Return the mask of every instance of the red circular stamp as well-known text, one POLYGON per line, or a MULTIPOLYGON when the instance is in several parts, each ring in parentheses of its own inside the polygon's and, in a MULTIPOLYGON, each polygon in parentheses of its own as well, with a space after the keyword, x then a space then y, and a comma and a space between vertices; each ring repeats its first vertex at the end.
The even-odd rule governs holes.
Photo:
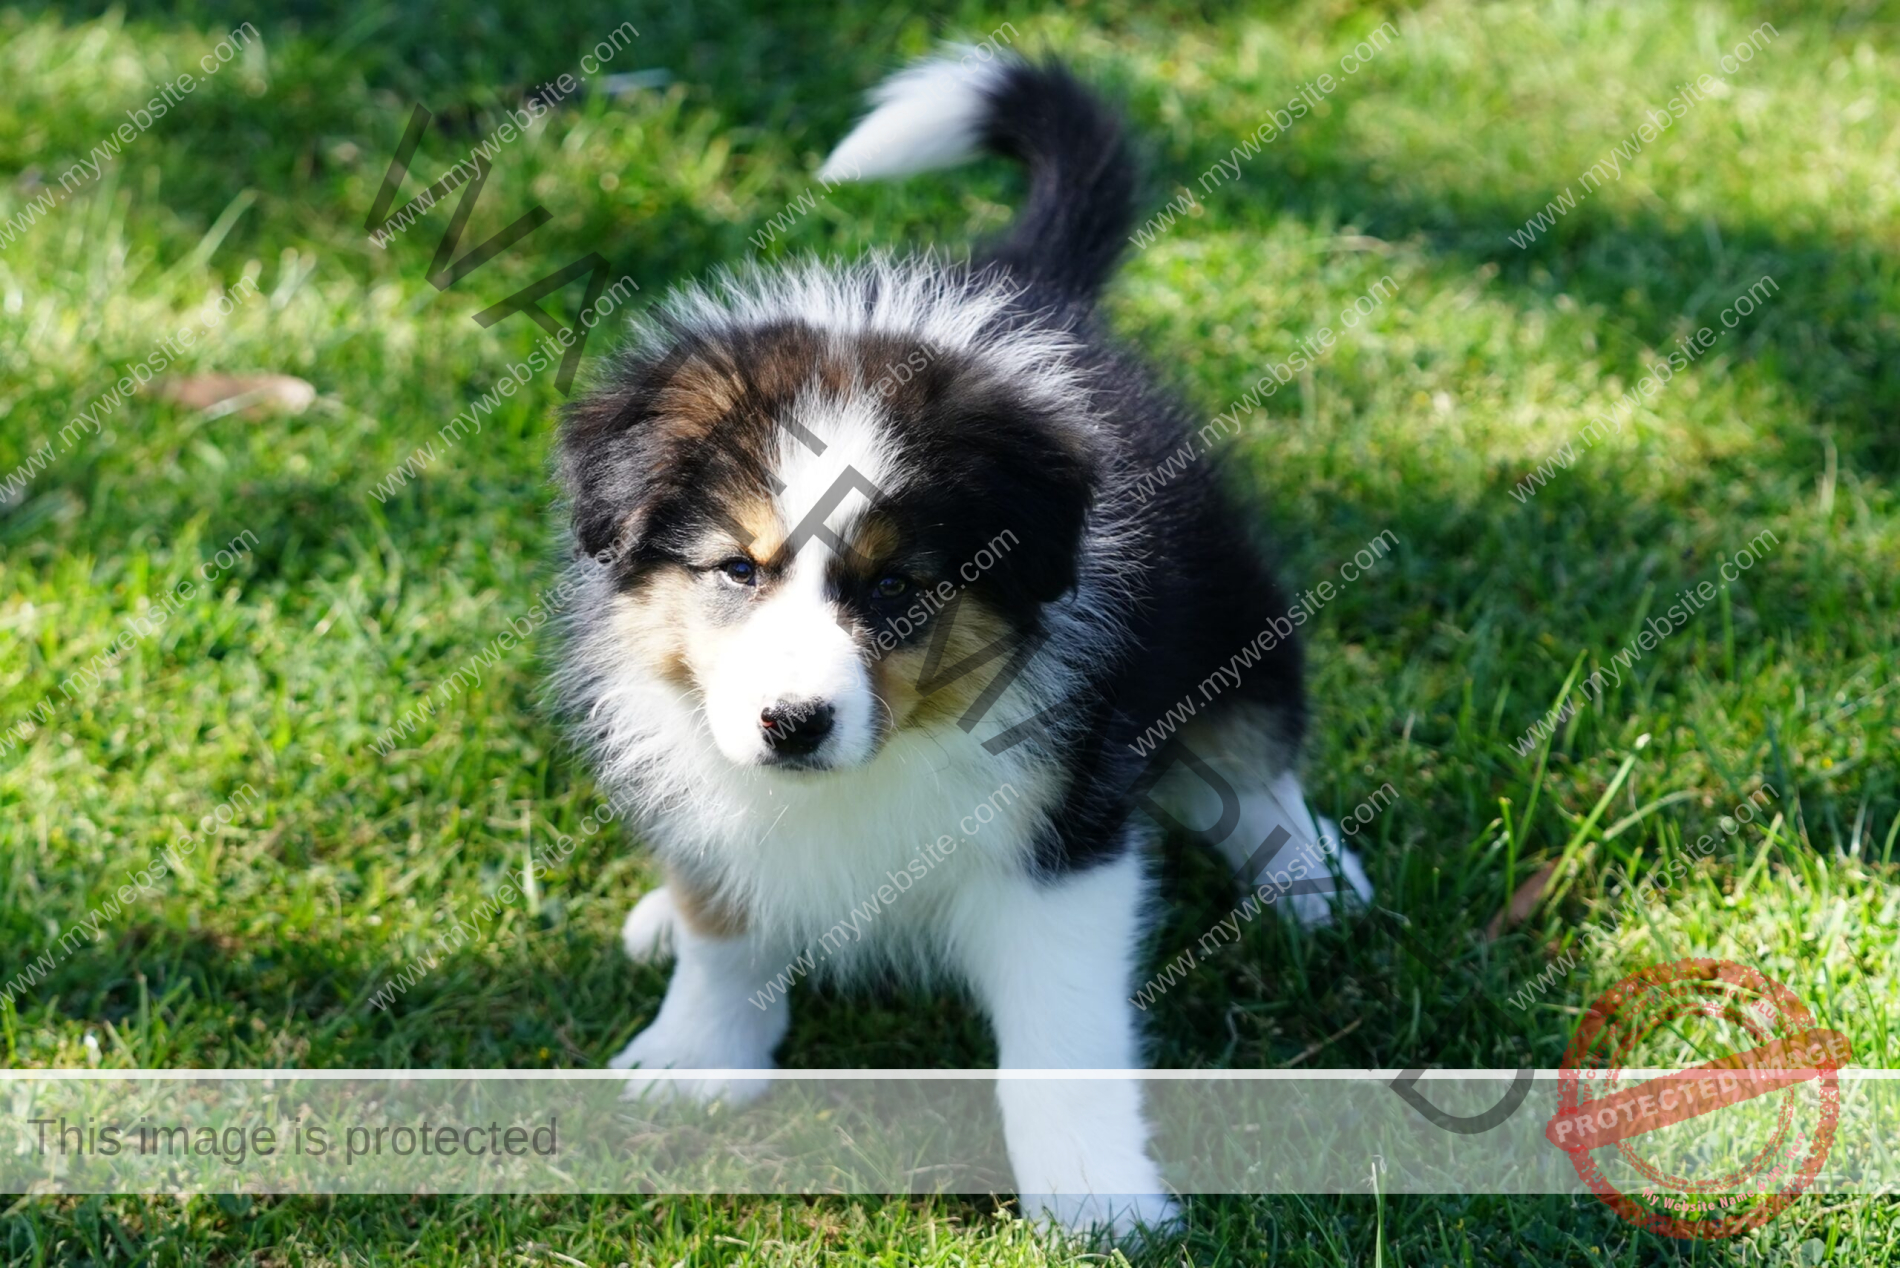
POLYGON ((1712 959, 1685 959, 1638 972, 1611 987, 1585 1014, 1561 1063, 1559 1107, 1544 1134, 1566 1152, 1586 1186, 1633 1225, 1676 1238, 1727 1238, 1765 1222, 1806 1190, 1826 1160, 1839 1116, 1838 1069, 1852 1057, 1845 1035, 1815 1027, 1813 1015, 1787 987, 1746 966, 1712 959))

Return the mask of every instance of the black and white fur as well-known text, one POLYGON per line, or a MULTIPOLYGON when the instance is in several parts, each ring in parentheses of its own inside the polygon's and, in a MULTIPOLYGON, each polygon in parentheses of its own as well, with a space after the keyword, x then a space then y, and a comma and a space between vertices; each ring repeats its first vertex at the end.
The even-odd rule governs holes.
MULTIPOLYGON (((580 582, 559 685, 602 780, 636 817, 670 878, 630 912, 623 939, 636 959, 672 952, 678 965, 657 1016, 612 1062, 617 1068, 769 1069, 789 1021, 784 997, 761 1009, 754 995, 934 839, 960 841, 857 941, 826 950, 820 973, 912 970, 966 987, 993 1023, 1003 1068, 1139 1070, 1143 1057, 1131 996, 1149 906, 1152 823, 1135 808, 1155 778, 1130 743, 1288 607, 1204 462, 1143 501, 1135 482, 1178 448, 1192 425, 1181 407, 1101 330, 1094 306, 1131 223, 1133 171, 1115 118, 1060 68, 949 55, 896 75, 824 167, 827 178, 895 176, 993 151, 1028 168, 1027 204, 1007 234, 963 263, 924 257, 742 270, 675 294, 564 419, 560 456, 580 582), (965 602, 892 642, 903 600, 949 579, 965 602), (931 691, 918 686, 946 666, 1000 638, 1017 650, 931 691), (997 541, 1013 543, 971 581, 965 563, 997 541), (995 817, 972 836, 957 827, 986 801, 995 817)), ((999 1083, 1010 1154, 1026 1209, 1072 1225, 1164 1222, 1174 1211, 1148 1147, 1136 1081, 1090 1082, 1073 1096, 1028 1083, 999 1083)), ((1239 824, 1218 844, 1237 867, 1280 825, 1369 897, 1363 871, 1306 806, 1293 768, 1305 721, 1298 649, 1284 642, 1202 711, 1181 738, 1238 796, 1239 824)), ((1177 761, 1157 793, 1183 822, 1210 825, 1232 805, 1177 761)), ((705 1098, 756 1094, 764 1078, 654 1084, 705 1098)), ((1323 920, 1326 898, 1298 895, 1295 914, 1323 920)))

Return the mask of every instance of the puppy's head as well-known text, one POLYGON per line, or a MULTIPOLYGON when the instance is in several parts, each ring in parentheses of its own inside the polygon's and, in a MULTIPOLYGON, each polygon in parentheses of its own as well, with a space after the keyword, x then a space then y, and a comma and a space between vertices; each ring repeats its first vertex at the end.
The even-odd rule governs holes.
POLYGON ((606 566, 613 580, 612 611, 589 624, 628 671, 667 681, 697 701, 704 727, 731 763, 807 772, 868 764, 896 731, 958 718, 1037 633, 1043 607, 1074 587, 1094 480, 1083 432, 1051 401, 976 349, 933 341, 927 332, 838 331, 787 318, 711 327, 674 324, 659 349, 630 354, 565 416, 560 453, 577 550, 606 566))

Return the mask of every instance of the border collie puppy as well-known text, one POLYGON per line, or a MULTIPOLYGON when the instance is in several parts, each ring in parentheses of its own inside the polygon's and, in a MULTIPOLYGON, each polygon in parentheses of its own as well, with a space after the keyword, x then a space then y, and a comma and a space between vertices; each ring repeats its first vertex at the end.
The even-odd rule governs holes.
MULTIPOLYGON (((612 1061, 615 1068, 768 1070, 788 1024, 787 987, 799 977, 910 971, 966 989, 992 1022, 1002 1068, 1128 1070, 1130 1079, 1054 1086, 999 1080, 1007 1145, 1026 1213, 1123 1230, 1173 1216, 1140 1109, 1141 1042, 1131 997, 1153 893, 1148 855, 1159 817, 1197 826, 1240 868, 1263 855, 1371 893, 1358 864, 1308 812, 1294 769, 1304 718, 1299 653, 1290 639, 1260 638, 1290 610, 1205 461, 1155 487, 1154 473, 1190 436, 1189 415, 1104 333, 1094 306, 1132 222, 1134 172, 1115 117, 1057 66, 951 55, 895 75, 820 172, 824 179, 903 175, 991 151, 1027 167, 1027 205, 1004 236, 965 262, 925 256, 746 270, 674 294, 564 416, 559 453, 579 583, 557 687, 602 782, 661 861, 667 879, 629 913, 623 941, 635 959, 675 956, 675 972, 655 1019, 612 1061), (1142 741, 1150 726, 1192 715, 1157 753, 1142 741)), ((727 1075, 650 1085, 675 1094, 742 1099, 766 1083, 727 1075)), ((1288 903, 1303 919, 1325 919, 1328 896, 1302 892, 1288 903)))

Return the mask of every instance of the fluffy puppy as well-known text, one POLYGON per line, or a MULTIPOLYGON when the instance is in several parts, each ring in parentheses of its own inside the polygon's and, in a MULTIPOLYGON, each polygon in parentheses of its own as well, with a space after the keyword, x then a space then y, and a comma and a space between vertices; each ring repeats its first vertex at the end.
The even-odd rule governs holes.
MULTIPOLYGON (((828 160, 824 178, 894 176, 992 151, 1027 167, 1027 204, 1006 234, 965 262, 920 256, 742 271, 673 294, 564 417, 559 452, 579 585, 558 685, 602 782, 632 816, 668 877, 629 914, 624 941, 637 958, 672 952, 678 964, 657 1016, 612 1063, 618 1068, 768 1069, 788 1023, 787 989, 800 977, 900 968, 967 988, 993 1025, 1003 1068, 1139 1070, 1142 1050, 1130 997, 1151 893, 1145 851, 1158 814, 1205 829, 1238 868, 1290 839, 1314 876, 1342 875, 1365 897, 1364 873, 1307 811, 1293 767, 1304 723, 1299 654, 1292 639, 1259 639, 1289 608, 1204 461, 1157 486, 1152 474, 1189 436, 1188 415, 1100 330, 1094 304, 1132 222, 1133 171, 1116 119, 1059 67, 951 56, 908 69, 876 90, 873 110, 828 160), (1244 672, 1210 673, 1270 641, 1244 672), (1173 738, 1156 750, 1150 729, 1165 718, 1173 738)), ((1026 1208, 1073 1225, 1158 1222, 1171 1216, 1133 1078, 1061 1088, 999 1083, 1009 1152, 1026 1208)), ((765 1081, 712 1078, 654 1086, 705 1098, 756 1094, 765 1081)), ((1323 918, 1328 898, 1308 892, 1289 904, 1323 918)))

